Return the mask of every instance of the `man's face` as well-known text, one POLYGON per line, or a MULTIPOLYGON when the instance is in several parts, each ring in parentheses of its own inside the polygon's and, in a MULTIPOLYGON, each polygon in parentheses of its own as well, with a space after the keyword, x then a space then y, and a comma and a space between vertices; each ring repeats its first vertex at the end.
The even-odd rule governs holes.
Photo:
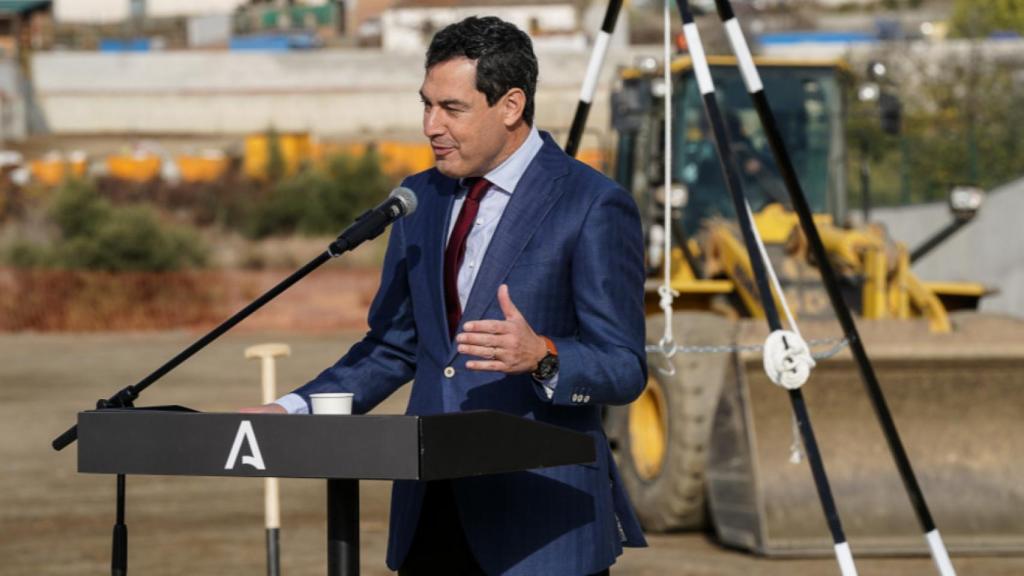
POLYGON ((510 140, 508 106, 505 101, 509 95, 503 96, 493 107, 488 105, 485 95, 476 89, 476 62, 463 57, 439 63, 427 70, 420 92, 423 103, 423 131, 430 141, 438 170, 448 177, 459 178, 484 175, 508 156, 507 148, 510 140))

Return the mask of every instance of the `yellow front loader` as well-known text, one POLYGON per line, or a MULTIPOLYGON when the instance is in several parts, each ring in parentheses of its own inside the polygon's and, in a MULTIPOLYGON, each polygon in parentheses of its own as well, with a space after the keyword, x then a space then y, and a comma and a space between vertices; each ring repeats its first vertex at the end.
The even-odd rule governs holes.
MULTIPOLYGON (((770 555, 831 554, 832 544, 793 425, 785 393, 765 377, 759 347, 767 335, 749 261, 728 200, 688 58, 673 62, 672 186, 664 186, 661 72, 654 65, 624 70, 612 103, 617 134, 616 178, 636 196, 644 212, 649 240, 648 340, 650 376, 646 392, 630 406, 609 411, 605 422, 629 492, 647 531, 713 528, 723 543, 770 555), (665 339, 664 266, 669 266, 669 288, 673 291, 671 343, 665 339), (663 248, 666 235, 673 239, 668 255, 663 248), (668 229, 662 222, 666 210, 671 211, 668 229)), ((891 240, 880 226, 847 226, 843 97, 850 81, 839 63, 760 61, 767 94, 815 216, 816 224, 842 286, 935 520, 952 551, 1024 552, 1024 463, 1014 438, 1024 437, 1024 322, 976 312, 988 289, 977 283, 927 283, 913 273, 908 248, 891 240)), ((711 58, 712 69, 755 223, 779 278, 784 298, 819 359, 804 392, 840 513, 855 553, 914 553, 927 551, 913 512, 814 263, 787 198, 733 60, 711 58)))

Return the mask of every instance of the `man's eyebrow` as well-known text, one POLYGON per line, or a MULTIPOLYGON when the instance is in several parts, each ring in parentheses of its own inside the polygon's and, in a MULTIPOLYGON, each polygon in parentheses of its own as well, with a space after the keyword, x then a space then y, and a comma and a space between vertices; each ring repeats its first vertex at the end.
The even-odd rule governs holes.
POLYGON ((470 106, 467 102, 457 99, 446 99, 439 102, 442 107, 449 108, 456 107, 467 108, 470 106))
MULTIPOLYGON (((453 99, 446 99, 440 100, 437 104, 443 107, 447 108, 458 107, 467 108, 470 106, 467 102, 457 99, 451 98, 453 99)), ((420 99, 424 102, 431 103, 431 100, 421 91, 419 91, 420 99)))

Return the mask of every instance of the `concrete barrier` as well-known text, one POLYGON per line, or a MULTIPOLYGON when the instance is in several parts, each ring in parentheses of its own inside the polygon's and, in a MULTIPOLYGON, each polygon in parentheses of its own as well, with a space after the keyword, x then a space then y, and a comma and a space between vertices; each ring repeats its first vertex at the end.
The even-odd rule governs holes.
MULTIPOLYGON (((273 128, 283 131, 307 131, 320 136, 351 138, 384 135, 418 137, 422 112, 417 94, 423 75, 423 58, 374 50, 325 50, 293 53, 167 52, 112 54, 89 52, 54 52, 34 54, 32 63, 37 97, 52 132, 59 134, 131 133, 136 134, 244 134, 273 128)), ((563 131, 570 125, 589 56, 587 52, 540 52, 540 78, 537 99, 537 124, 546 130, 563 131)), ((590 128, 599 135, 607 131, 610 83, 616 64, 628 64, 641 49, 615 52, 609 56, 591 112, 590 128)))

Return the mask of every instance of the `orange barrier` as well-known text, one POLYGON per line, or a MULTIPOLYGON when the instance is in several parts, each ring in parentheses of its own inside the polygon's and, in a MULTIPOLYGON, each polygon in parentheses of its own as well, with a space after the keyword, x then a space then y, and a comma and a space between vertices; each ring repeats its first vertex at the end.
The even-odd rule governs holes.
POLYGON ((333 156, 344 155, 357 157, 361 157, 365 154, 368 147, 367 143, 350 143, 328 142, 317 140, 312 143, 311 150, 311 160, 315 162, 321 162, 325 161, 333 156))
POLYGON ((272 136, 266 133, 252 134, 246 137, 244 143, 243 172, 247 177, 255 179, 267 179, 271 159, 272 139, 276 139, 276 145, 279 151, 285 174, 293 174, 298 171, 302 164, 311 161, 313 148, 311 136, 307 133, 295 132, 291 133, 278 133, 272 136))
MULTIPOLYGON (((434 154, 427 141, 412 141, 380 140, 368 142, 323 142, 303 132, 275 134, 286 173, 293 174, 304 162, 319 163, 332 156, 342 154, 360 157, 371 148, 375 149, 380 159, 382 171, 388 175, 398 177, 426 170, 434 165, 434 154)), ((266 133, 250 134, 245 138, 243 169, 246 176, 256 179, 263 179, 267 177, 271 140, 272 136, 266 133)), ((605 171, 607 160, 605 152, 599 148, 585 148, 580 150, 577 156, 580 160, 600 171, 605 171)))
POLYGON ((160 157, 152 154, 144 153, 129 154, 107 156, 106 161, 107 171, 110 176, 127 181, 141 183, 149 182, 158 178, 160 174, 162 162, 160 157))
POLYGON ((87 162, 84 156, 76 156, 70 159, 65 159, 60 156, 49 155, 41 159, 34 160, 29 163, 29 169, 33 180, 47 186, 57 186, 70 177, 84 177, 87 170, 87 162))
POLYGON ((604 172, 607 166, 607 160, 605 152, 601 149, 597 148, 582 148, 577 153, 577 159, 599 171, 604 172))
POLYGON ((413 143, 389 141, 380 141, 376 146, 381 159, 382 171, 390 175, 404 175, 417 173, 430 168, 434 165, 434 157, 432 149, 428 143, 413 143))
POLYGON ((199 155, 180 155, 175 159, 183 182, 191 183, 211 182, 219 180, 227 173, 230 163, 229 159, 222 153, 217 150, 199 155))

